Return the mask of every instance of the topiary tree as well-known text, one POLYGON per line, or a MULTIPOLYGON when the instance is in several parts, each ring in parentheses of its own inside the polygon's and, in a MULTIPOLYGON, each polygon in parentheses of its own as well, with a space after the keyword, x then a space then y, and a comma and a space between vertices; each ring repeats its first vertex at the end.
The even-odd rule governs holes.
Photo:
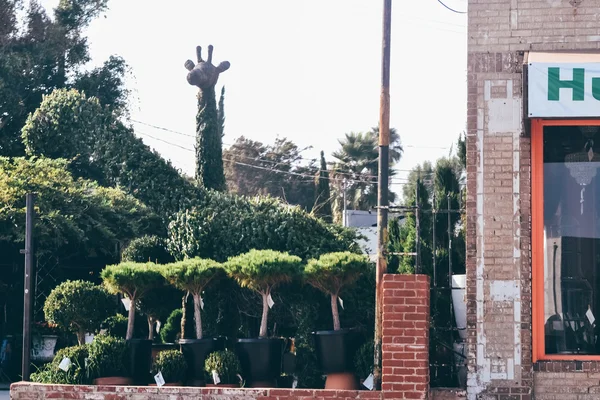
MULTIPOLYGON (((242 373, 241 364, 236 354, 229 350, 212 352, 206 359, 204 369, 209 380, 213 380, 213 372, 217 374, 222 384, 235 384, 239 382, 238 375, 242 373)), ((216 384, 214 380, 212 384, 216 384)))
MULTIPOLYGON (((166 280, 179 289, 188 292, 192 295, 194 303, 195 331, 197 339, 202 339, 203 335, 201 315, 201 298, 202 292, 208 284, 222 276, 223 268, 221 264, 213 260, 207 259, 194 258, 171 264, 162 269, 161 271, 166 280)), ((184 338, 185 333, 182 328, 181 338, 184 338)), ((181 309, 184 313, 186 309, 181 309)))
POLYGON ((122 253, 122 261, 145 262, 153 262, 157 264, 166 264, 175 261, 173 257, 167 249, 166 243, 165 239, 152 235, 146 235, 132 240, 122 253))
POLYGON ((161 373, 166 383, 180 383, 184 380, 188 366, 184 356, 180 350, 167 350, 159 353, 154 361, 152 369, 153 374, 161 373))
POLYGON ((81 280, 75 281, 67 281, 59 285, 53 289, 47 298, 44 305, 44 312, 46 320, 56 323, 61 327, 75 332, 80 345, 85 344, 85 336, 86 332, 92 332, 98 329, 103 321, 111 314, 111 310, 115 307, 114 300, 105 289, 90 282, 86 282, 81 280))
POLYGON ((112 293, 124 293, 131 301, 128 313, 128 322, 126 338, 128 340, 133 338, 134 324, 136 306, 137 302, 141 299, 151 290, 161 285, 165 280, 153 263, 144 263, 124 262, 120 264, 107 266, 101 274, 105 287, 112 293))
POLYGON ((307 282, 316 288, 331 296, 331 305, 333 320, 334 330, 340 330, 340 324, 338 306, 338 296, 341 289, 355 282, 364 272, 368 270, 368 260, 365 256, 356 254, 349 252, 337 252, 322 255, 319 259, 310 259, 304 271, 304 277, 307 282))
POLYGON ((229 259, 225 264, 225 267, 229 276, 236 280, 240 286, 249 288, 259 293, 262 297, 263 306, 259 337, 263 338, 267 336, 267 321, 269 309, 269 304, 268 300, 273 288, 282 283, 290 281, 301 272, 302 262, 299 257, 290 255, 286 253, 269 250, 250 250, 249 252, 229 259))

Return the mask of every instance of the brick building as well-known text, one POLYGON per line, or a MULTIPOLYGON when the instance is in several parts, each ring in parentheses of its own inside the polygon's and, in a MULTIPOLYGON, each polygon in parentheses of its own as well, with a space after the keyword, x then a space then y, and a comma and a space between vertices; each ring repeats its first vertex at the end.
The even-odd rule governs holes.
POLYGON ((595 173, 600 164, 600 0, 468 0, 468 134, 467 260, 468 399, 569 400, 600 399, 600 330, 595 316, 600 316, 600 175, 595 173))

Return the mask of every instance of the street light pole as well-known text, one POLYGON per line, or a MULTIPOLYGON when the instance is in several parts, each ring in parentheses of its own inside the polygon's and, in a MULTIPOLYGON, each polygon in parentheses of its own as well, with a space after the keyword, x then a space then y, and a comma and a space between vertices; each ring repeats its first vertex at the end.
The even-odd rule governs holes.
POLYGON ((386 249, 388 234, 388 208, 389 160, 390 124, 390 95, 389 91, 390 73, 391 27, 391 0, 384 0, 383 19, 382 52, 382 73, 380 103, 379 132, 379 154, 378 177, 378 213, 377 218, 378 246, 376 272, 376 303, 374 349, 374 368, 373 373, 375 390, 381 390, 382 329, 383 301, 383 276, 387 271, 386 249))
POLYGON ((21 251, 25 257, 24 280, 24 299, 23 322, 22 368, 22 377, 23 381, 28 381, 30 374, 31 328, 31 299, 32 295, 31 288, 33 258, 33 232, 34 210, 34 195, 31 193, 26 193, 26 221, 25 244, 25 249, 21 251))

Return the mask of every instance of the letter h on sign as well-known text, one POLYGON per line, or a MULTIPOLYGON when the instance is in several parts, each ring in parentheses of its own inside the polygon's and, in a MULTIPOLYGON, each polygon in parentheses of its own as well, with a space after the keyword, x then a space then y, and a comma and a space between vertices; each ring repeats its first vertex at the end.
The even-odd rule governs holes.
POLYGON ((585 68, 573 68, 573 80, 560 80, 560 68, 556 67, 548 67, 548 101, 559 101, 560 88, 565 88, 572 89, 572 97, 573 101, 584 101, 585 72, 585 68))

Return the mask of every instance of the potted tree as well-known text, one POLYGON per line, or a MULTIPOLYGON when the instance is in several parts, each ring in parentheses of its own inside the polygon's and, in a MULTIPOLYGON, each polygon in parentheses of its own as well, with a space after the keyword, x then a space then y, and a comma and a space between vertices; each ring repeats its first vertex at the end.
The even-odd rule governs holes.
POLYGON ((125 340, 105 335, 97 335, 94 339, 88 346, 88 354, 87 367, 89 375, 92 378, 95 385, 131 385, 134 381, 128 376, 127 365, 127 361, 128 346, 125 340))
POLYGON ((86 333, 94 333, 101 325, 104 320, 111 314, 111 310, 115 307, 114 299, 105 289, 90 282, 86 282, 81 280, 63 282, 53 289, 47 298, 44 305, 44 312, 46 320, 55 323, 61 328, 70 330, 76 333, 79 345, 85 344, 85 337, 86 333))
POLYGON ((235 353, 229 350, 212 352, 206 359, 204 369, 208 381, 212 382, 212 384, 207 383, 207 387, 224 387, 235 388, 240 387, 241 382, 239 377, 242 372, 240 362, 235 353))
POLYGON ((152 342, 147 339, 133 339, 136 305, 150 291, 161 285, 164 279, 154 263, 147 263, 124 262, 120 264, 108 266, 102 271, 101 275, 105 287, 112 293, 121 293, 126 295, 129 300, 128 319, 126 338, 129 347, 130 363, 130 371, 135 384, 146 384, 149 379, 149 373, 151 366, 151 358, 152 342))
POLYGON ((317 356, 323 372, 327 375, 325 389, 358 389, 358 382, 353 372, 353 365, 354 355, 357 349, 357 338, 350 330, 341 330, 338 306, 339 294, 342 289, 354 283, 368 268, 368 259, 364 256, 349 252, 326 253, 318 259, 311 259, 305 268, 304 277, 308 283, 330 296, 333 322, 333 331, 318 331, 314 333, 316 344, 317 356))
MULTIPOLYGON (((156 358, 153 364, 153 376, 160 372, 165 382, 165 386, 181 386, 186 375, 187 365, 185 358, 181 351, 175 349, 173 350, 166 350, 159 353, 156 358)), ((157 384, 151 384, 151 386, 155 386, 157 384)))
MULTIPOLYGON (((179 342, 181 349, 188 363, 188 379, 192 385, 204 385, 204 362, 207 354, 211 352, 224 349, 226 339, 221 337, 213 338, 204 338, 203 333, 201 312, 203 307, 202 293, 207 286, 224 275, 222 265, 215 261, 208 259, 194 258, 170 264, 161 270, 166 280, 179 289, 190 294, 193 298, 195 327, 195 339, 185 339, 185 318, 182 317, 182 330, 179 342)), ((185 300, 181 310, 185 317, 185 300)))
POLYGON ((240 286, 248 288, 258 293, 262 299, 262 316, 258 338, 238 339, 236 345, 236 351, 239 356, 244 376, 252 387, 265 387, 272 386, 281 373, 282 356, 284 341, 279 338, 267 338, 267 326, 269 309, 272 305, 271 292, 277 285, 290 281, 302 271, 302 262, 299 257, 271 250, 251 250, 250 252, 231 258, 226 262, 225 267, 229 275, 238 282, 240 286))

